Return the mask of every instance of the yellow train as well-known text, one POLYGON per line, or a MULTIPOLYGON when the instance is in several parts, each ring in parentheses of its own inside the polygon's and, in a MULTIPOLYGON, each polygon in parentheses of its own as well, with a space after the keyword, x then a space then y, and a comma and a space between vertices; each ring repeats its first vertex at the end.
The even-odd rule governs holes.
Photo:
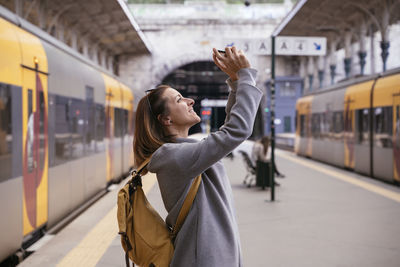
POLYGON ((62 219, 106 187, 108 183, 121 177, 128 172, 133 163, 132 140, 133 142, 134 92, 110 73, 87 60, 81 55, 24 20, 19 18, 2 8, 0 14, 0 204, 0 213, 3 217, 0 221, 0 262, 20 249, 34 235, 57 224, 62 219))
POLYGON ((361 173, 379 179, 396 183, 400 182, 400 68, 383 73, 359 78, 355 80, 340 83, 325 90, 312 93, 299 99, 296 105, 296 119, 297 123, 295 145, 295 151, 298 155, 302 155, 361 173))

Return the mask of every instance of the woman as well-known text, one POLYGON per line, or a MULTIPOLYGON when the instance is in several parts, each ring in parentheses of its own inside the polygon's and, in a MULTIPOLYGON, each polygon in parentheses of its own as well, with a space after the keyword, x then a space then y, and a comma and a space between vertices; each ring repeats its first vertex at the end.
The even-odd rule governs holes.
MULTIPOLYGON (((269 163, 271 159, 271 151, 269 148, 270 141, 268 136, 263 136, 259 141, 255 142, 254 143, 252 153, 253 160, 257 162, 266 163, 269 163)), ((286 176, 279 172, 276 166, 275 162, 274 161, 274 172, 277 176, 278 177, 284 178, 286 176)), ((259 163, 257 165, 257 166, 262 165, 264 165, 259 163)))
POLYGON ((134 149, 136 166, 140 165, 144 160, 153 155, 146 169, 156 174, 165 207, 168 213, 166 223, 170 226, 174 225, 186 195, 194 178, 202 173, 202 181, 190 211, 175 240, 175 252, 170 266, 211 266, 242 266, 239 234, 235 216, 231 186, 223 166, 220 160, 251 135, 257 109, 259 105, 262 93, 255 85, 256 70, 250 68, 250 64, 242 52, 233 47, 225 49, 225 55, 213 49, 213 59, 216 65, 230 77, 227 82, 231 89, 228 99, 225 124, 216 132, 212 133, 206 138, 199 142, 188 138, 188 132, 190 127, 200 122, 200 118, 193 110, 194 100, 182 97, 176 90, 164 85, 158 87, 140 100, 137 110, 134 149))

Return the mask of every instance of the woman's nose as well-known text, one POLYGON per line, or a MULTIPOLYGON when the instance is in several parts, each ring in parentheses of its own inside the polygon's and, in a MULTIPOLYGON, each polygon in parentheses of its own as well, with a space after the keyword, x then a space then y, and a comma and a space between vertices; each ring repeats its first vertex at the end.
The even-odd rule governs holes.
POLYGON ((188 106, 193 106, 195 101, 194 100, 190 98, 186 98, 188 106))

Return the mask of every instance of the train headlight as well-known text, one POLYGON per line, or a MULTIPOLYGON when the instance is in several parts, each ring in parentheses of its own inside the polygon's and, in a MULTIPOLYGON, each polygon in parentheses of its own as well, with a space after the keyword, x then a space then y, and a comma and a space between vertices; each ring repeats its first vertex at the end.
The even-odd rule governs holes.
POLYGON ((34 57, 34 62, 36 70, 38 68, 39 60, 37 57, 34 57))

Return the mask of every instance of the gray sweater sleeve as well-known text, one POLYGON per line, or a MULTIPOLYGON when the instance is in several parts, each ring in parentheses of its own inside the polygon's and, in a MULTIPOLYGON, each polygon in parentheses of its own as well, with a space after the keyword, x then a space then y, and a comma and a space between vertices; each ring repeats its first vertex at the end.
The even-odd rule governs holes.
POLYGON ((225 156, 251 135, 257 110, 263 93, 255 86, 255 79, 257 71, 254 69, 242 69, 238 71, 239 80, 237 81, 236 100, 234 94, 234 86, 227 104, 228 118, 224 125, 219 130, 211 134, 199 142, 193 143, 167 143, 160 147, 154 154, 149 166, 149 170, 153 172, 157 172, 159 168, 163 168, 167 165, 170 169, 180 173, 183 177, 187 177, 188 180, 199 175, 225 156))
POLYGON ((228 85, 230 89, 230 90, 227 103, 225 110, 226 113, 225 124, 229 121, 230 117, 230 112, 233 105, 235 104, 236 100, 236 93, 237 89, 238 81, 232 81, 230 78, 226 80, 226 82, 228 85))

